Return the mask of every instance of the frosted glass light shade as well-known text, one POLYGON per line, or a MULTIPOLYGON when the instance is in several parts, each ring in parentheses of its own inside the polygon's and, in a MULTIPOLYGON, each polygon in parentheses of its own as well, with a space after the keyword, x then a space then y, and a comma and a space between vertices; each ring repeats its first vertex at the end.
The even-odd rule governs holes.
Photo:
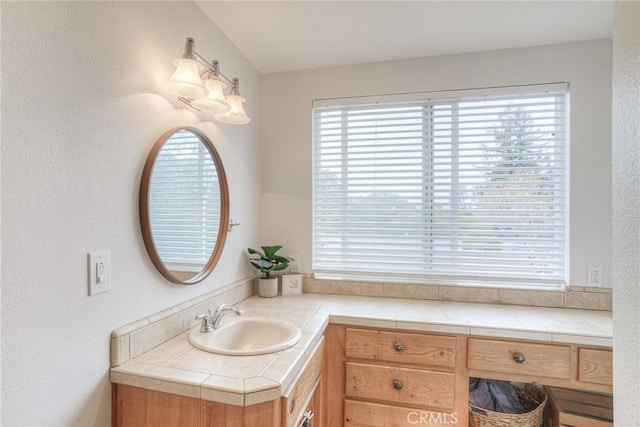
POLYGON ((242 104, 246 101, 238 95, 231 94, 226 97, 226 99, 231 108, 228 112, 219 114, 215 116, 216 120, 224 123, 237 124, 245 124, 250 122, 251 120, 247 115, 244 110, 242 104))
POLYGON ((199 72, 199 65, 194 59, 182 58, 173 62, 177 68, 171 78, 164 85, 164 90, 174 95, 189 98, 199 98, 207 96, 208 92, 206 87, 203 84, 199 72))
POLYGON ((209 78, 204 80, 204 84, 208 91, 208 95, 206 97, 193 100, 191 103, 192 106, 198 109, 214 113, 222 113, 230 111, 231 107, 225 98, 223 90, 226 86, 223 82, 218 79, 209 78))

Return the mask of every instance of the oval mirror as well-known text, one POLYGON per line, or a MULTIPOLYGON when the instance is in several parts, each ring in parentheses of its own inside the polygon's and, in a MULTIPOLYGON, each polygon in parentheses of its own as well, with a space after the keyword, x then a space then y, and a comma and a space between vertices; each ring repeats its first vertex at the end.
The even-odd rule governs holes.
POLYGON ((214 268, 222 252, 226 238, 229 221, 229 201, 227 181, 221 160, 211 141, 200 131, 194 128, 176 128, 165 132, 153 146, 145 164, 140 187, 139 210, 143 240, 152 262, 162 275, 173 283, 184 284, 195 284, 206 278, 214 268))

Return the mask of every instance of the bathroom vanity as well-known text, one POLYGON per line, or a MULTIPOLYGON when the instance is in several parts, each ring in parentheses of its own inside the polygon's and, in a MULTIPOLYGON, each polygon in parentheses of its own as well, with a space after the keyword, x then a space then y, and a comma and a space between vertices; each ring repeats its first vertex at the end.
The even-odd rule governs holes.
POLYGON ((193 323, 185 321, 200 307, 186 305, 183 310, 174 309, 160 321, 152 318, 115 330, 112 341, 113 425, 248 426, 361 426, 410 425, 412 421, 429 420, 433 426, 467 425, 469 377, 478 377, 513 380, 578 389, 612 392, 611 340, 612 342, 611 312, 484 304, 328 295, 304 294, 267 299, 252 297, 238 304, 248 315, 283 318, 301 327, 302 339, 295 346, 275 354, 252 356, 226 356, 208 353, 192 347, 186 338, 193 323), (163 336, 161 332, 174 323, 182 325, 181 331, 163 336))

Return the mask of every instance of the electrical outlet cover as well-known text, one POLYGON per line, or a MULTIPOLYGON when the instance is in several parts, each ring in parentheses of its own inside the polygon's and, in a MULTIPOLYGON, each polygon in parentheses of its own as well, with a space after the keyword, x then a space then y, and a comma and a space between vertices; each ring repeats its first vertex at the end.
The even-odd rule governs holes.
POLYGON ((592 286, 597 287, 602 286, 602 267, 598 266, 590 266, 588 270, 588 275, 587 282, 588 286, 592 286))
POLYGON ((110 280, 111 272, 110 251, 103 251, 99 252, 88 253, 88 274, 89 296, 111 291, 111 285, 110 280))

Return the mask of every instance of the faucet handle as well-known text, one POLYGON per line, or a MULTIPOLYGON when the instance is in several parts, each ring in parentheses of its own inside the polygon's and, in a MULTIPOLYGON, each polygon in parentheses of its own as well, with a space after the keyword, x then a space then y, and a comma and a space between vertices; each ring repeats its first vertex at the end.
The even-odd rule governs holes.
POLYGON ((215 314, 219 314, 221 312, 225 309, 226 305, 227 304, 223 303, 221 305, 216 308, 215 313, 215 314))
POLYGON ((210 308, 208 311, 208 315, 206 314, 202 314, 195 316, 195 320, 202 320, 202 323, 200 328, 200 332, 205 333, 214 331, 213 330, 213 323, 212 316, 210 308))

